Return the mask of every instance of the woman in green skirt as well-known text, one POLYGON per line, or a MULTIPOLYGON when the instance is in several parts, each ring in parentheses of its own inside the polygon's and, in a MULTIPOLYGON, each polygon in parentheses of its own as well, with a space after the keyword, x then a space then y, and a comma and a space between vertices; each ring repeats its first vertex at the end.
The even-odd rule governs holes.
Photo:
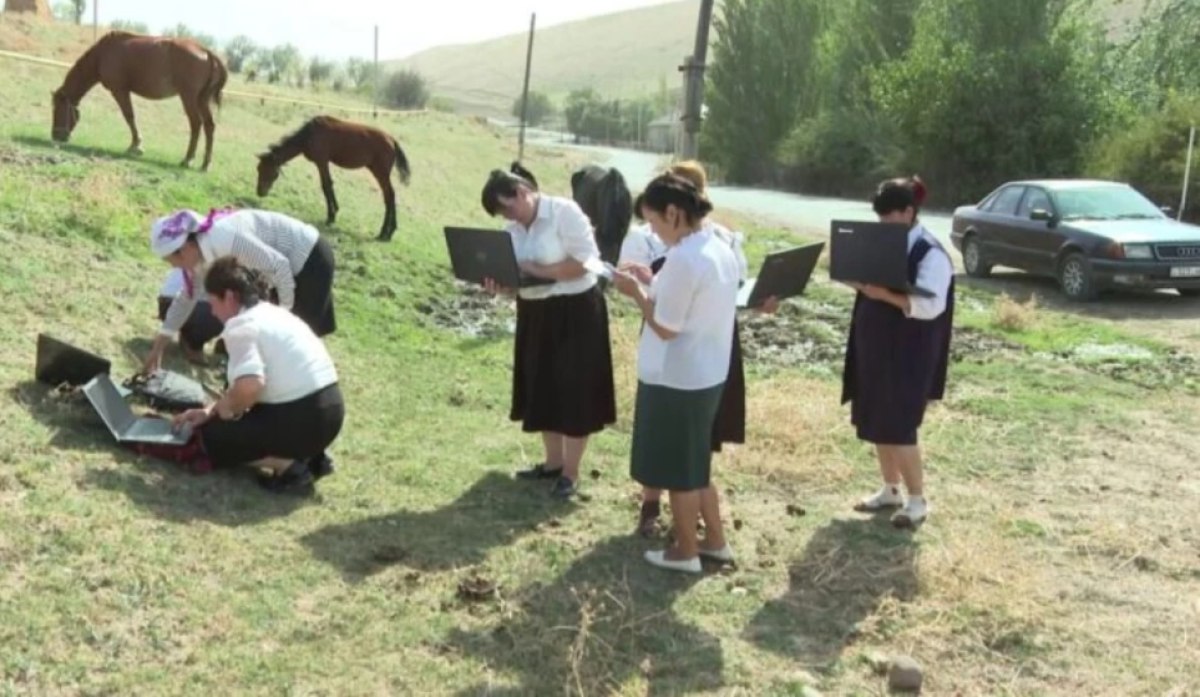
POLYGON ((669 172, 654 179, 637 200, 636 210, 668 247, 663 267, 652 277, 643 267, 627 266, 613 274, 616 289, 636 302, 645 320, 638 349, 638 378, 631 462, 631 476, 643 486, 668 490, 676 539, 674 547, 645 553, 646 561, 658 567, 693 573, 701 572, 701 556, 725 562, 732 560, 732 553, 724 538, 716 489, 711 486, 711 432, 729 369, 740 269, 731 247, 702 223, 713 206, 692 182, 669 172), (702 541, 697 538, 696 523, 699 517, 705 522, 706 538, 702 541))

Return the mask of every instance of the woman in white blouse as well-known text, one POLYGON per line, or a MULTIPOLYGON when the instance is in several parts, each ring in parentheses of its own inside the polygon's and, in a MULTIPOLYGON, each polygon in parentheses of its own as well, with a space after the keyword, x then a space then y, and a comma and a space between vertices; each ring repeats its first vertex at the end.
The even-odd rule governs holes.
MULTIPOLYGON (((517 324, 514 351, 511 420, 522 422, 523 431, 541 433, 544 450, 544 461, 517 474, 522 479, 553 479, 552 495, 566 500, 577 492, 580 464, 590 435, 615 422, 616 412, 607 306, 594 274, 585 269, 585 263, 598 261, 600 256, 588 218, 573 200, 541 194, 531 176, 517 165, 514 172, 492 171, 482 191, 482 206, 489 215, 505 217, 517 259, 524 273, 543 280, 542 284, 517 288, 517 324)), ((490 291, 512 293, 514 289, 501 289, 489 280, 487 285, 490 291)))
POLYGON ((203 449, 215 467, 228 467, 251 464, 275 472, 259 479, 261 484, 276 492, 308 493, 316 480, 332 472, 333 466, 325 451, 340 433, 344 419, 344 403, 335 367, 321 339, 295 314, 262 300, 262 290, 254 273, 233 256, 214 260, 205 277, 205 287, 214 315, 226 325, 222 334, 229 356, 227 375, 229 387, 219 400, 207 408, 190 410, 176 417, 176 425, 187 424, 198 430, 203 449))
POLYGON ((266 210, 212 210, 205 218, 192 210, 181 210, 156 220, 149 235, 152 251, 173 266, 183 270, 186 286, 171 303, 144 366, 145 373, 158 368, 164 350, 189 317, 197 303, 196 288, 202 286, 206 265, 225 254, 237 257, 244 266, 258 272, 275 292, 280 306, 294 312, 320 337, 336 330, 332 293, 334 262, 332 249, 313 226, 285 215, 266 210))
POLYGON ((712 204, 690 181, 667 172, 652 181, 638 199, 637 210, 669 248, 661 272, 652 276, 645 267, 629 266, 613 275, 617 290, 636 301, 644 320, 638 352, 638 380, 631 459, 631 474, 644 488, 669 490, 676 545, 665 550, 646 552, 645 559, 654 566, 692 573, 701 572, 701 555, 727 563, 733 556, 724 538, 717 492, 711 484, 712 431, 729 370, 740 273, 736 257, 729 244, 702 223, 712 204), (695 529, 699 517, 705 522, 706 538, 700 542, 695 529))

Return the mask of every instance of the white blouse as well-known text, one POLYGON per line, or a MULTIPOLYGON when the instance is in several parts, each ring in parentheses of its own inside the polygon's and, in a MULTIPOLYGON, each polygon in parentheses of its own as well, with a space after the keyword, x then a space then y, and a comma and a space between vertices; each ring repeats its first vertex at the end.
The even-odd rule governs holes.
POLYGON ((655 302, 654 321, 666 329, 679 334, 672 339, 664 340, 647 325, 643 327, 638 352, 638 379, 643 383, 683 390, 695 390, 711 388, 725 381, 729 370, 739 279, 738 261, 729 244, 706 227, 685 237, 668 251, 663 267, 653 280, 649 294, 655 302))
POLYGON ((319 234, 315 227, 278 213, 256 210, 242 210, 217 220, 209 231, 196 236, 202 259, 201 264, 192 271, 197 297, 189 297, 186 292, 178 293, 167 312, 159 333, 173 336, 186 322, 203 290, 204 276, 208 264, 225 255, 234 255, 243 264, 262 273, 279 295, 279 306, 290 310, 294 305, 295 276, 299 274, 316 244, 319 234))
POLYGON ((227 378, 231 386, 240 377, 257 376, 264 380, 265 385, 257 400, 261 403, 278 404, 298 400, 338 381, 336 369, 324 344, 301 319, 289 311, 266 301, 261 301, 228 320, 222 334, 228 353, 227 378))
POLYGON ((913 319, 924 320, 933 320, 940 316, 946 309, 949 287, 954 274, 953 265, 947 252, 938 240, 922 225, 918 223, 908 232, 907 247, 909 253, 918 241, 924 237, 932 247, 918 266, 917 278, 914 285, 933 293, 932 297, 909 295, 910 311, 908 316, 913 319))
MULTIPOLYGON (((652 229, 649 224, 643 224, 629 230, 622 244, 618 264, 635 263, 649 267, 653 262, 666 254, 668 247, 652 229)), ((745 281, 748 276, 748 262, 743 249, 744 236, 740 233, 731 231, 718 223, 705 219, 702 225, 730 245, 735 255, 739 269, 739 281, 745 281)))
MULTIPOLYGON (((582 263, 600 257, 590 221, 576 203, 570 199, 540 194, 535 218, 529 228, 512 221, 505 227, 512 241, 518 263, 529 262, 545 265, 556 264, 570 258, 582 263)), ((519 297, 529 300, 543 299, 554 296, 578 294, 588 290, 598 283, 595 274, 587 271, 583 276, 575 279, 518 289, 519 297)))

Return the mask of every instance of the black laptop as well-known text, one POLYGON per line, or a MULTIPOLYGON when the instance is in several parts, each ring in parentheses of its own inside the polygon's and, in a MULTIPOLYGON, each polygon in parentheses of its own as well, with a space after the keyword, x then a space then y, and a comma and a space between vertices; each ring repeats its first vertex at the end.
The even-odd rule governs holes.
POLYGON ((37 338, 35 377, 38 381, 54 386, 63 384, 84 385, 97 375, 110 373, 111 369, 110 361, 45 334, 39 334, 37 338))
POLYGON ((833 220, 831 224, 830 261, 830 278, 835 281, 860 283, 888 288, 898 292, 927 297, 931 297, 933 293, 910 283, 908 279, 908 233, 912 227, 907 224, 833 220))
POLYGON ((485 278, 490 278, 502 287, 517 288, 553 284, 554 280, 532 276, 521 271, 517 261, 509 233, 488 229, 457 227, 445 227, 444 232, 454 274, 459 280, 482 284, 485 278))
POLYGON ((754 308, 760 306, 768 298, 774 296, 781 299, 802 294, 814 270, 825 244, 823 241, 813 244, 768 254, 764 260, 757 276, 748 280, 739 291, 738 300, 738 308, 754 308))

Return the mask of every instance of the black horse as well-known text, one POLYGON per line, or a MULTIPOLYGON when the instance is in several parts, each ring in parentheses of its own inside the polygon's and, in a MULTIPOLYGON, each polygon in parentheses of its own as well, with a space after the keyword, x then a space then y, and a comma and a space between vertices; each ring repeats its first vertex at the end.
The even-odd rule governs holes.
POLYGON ((606 169, 597 165, 589 164, 578 170, 571 177, 573 200, 581 207, 592 223, 602 259, 612 264, 617 263, 621 246, 633 216, 633 198, 621 173, 615 168, 606 169))

